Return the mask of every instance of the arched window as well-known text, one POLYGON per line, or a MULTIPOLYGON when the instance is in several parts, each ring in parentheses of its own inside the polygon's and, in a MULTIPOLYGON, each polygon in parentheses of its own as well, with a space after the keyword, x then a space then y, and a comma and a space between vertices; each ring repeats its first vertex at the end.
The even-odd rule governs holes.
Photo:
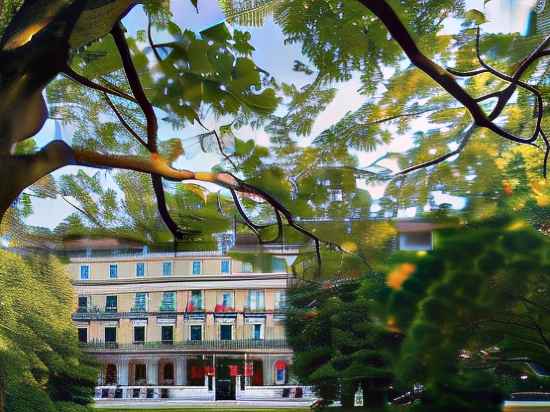
POLYGON ((164 365, 163 372, 163 379, 166 381, 173 381, 174 377, 174 368, 173 363, 168 363, 164 365))
POLYGON ((105 382, 106 385, 116 385, 117 383, 117 369, 116 365, 112 364, 108 364, 106 367, 105 382))

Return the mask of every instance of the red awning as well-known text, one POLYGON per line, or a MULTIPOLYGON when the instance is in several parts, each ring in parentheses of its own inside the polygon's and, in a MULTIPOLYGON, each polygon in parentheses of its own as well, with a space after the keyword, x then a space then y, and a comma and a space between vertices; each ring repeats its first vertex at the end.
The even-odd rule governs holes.
POLYGON ((275 363, 275 368, 278 370, 285 369, 287 368, 287 364, 286 361, 282 360, 277 360, 275 363))

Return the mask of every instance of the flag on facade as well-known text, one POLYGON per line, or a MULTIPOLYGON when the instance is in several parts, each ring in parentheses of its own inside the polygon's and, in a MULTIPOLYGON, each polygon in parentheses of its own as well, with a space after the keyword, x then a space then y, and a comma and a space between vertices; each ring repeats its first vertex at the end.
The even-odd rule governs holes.
POLYGON ((229 373, 231 377, 235 377, 239 375, 238 365, 229 365, 229 373))

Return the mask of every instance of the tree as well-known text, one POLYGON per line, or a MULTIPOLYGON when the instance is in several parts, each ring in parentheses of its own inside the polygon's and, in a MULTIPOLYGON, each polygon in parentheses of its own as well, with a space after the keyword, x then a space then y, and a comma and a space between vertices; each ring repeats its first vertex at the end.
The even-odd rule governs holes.
POLYGON ((287 334, 294 351, 293 370, 302 382, 315 386, 325 406, 331 402, 339 399, 344 407, 353 407, 355 393, 360 387, 365 398, 365 408, 384 408, 387 402, 387 395, 394 378, 392 370, 392 351, 397 350, 401 337, 378 323, 370 316, 373 302, 380 290, 381 277, 371 274, 362 280, 370 286, 358 295, 359 280, 345 281, 327 281, 321 286, 302 284, 290 290, 289 297, 289 308, 287 316, 287 334))
POLYGON ((48 400, 40 406, 46 410, 48 403, 63 401, 75 404, 86 405, 91 402, 98 373, 93 362, 80 351, 71 317, 74 306, 73 290, 68 276, 59 262, 52 258, 38 256, 25 258, 5 251, 0 251, 0 366, 0 410, 5 410, 6 391, 9 387, 8 410, 22 410, 30 405, 29 397, 42 404, 41 398, 48 400))
POLYGON ((422 382, 426 388, 426 398, 419 410, 490 410, 500 410, 501 396, 493 372, 531 362, 546 367, 550 366, 548 354, 547 296, 546 298, 548 240, 522 220, 503 216, 479 223, 473 222, 460 229, 452 229, 442 234, 436 250, 422 254, 404 253, 395 257, 394 268, 388 275, 387 322, 390 328, 403 334, 404 338, 396 371, 397 375, 409 383, 422 382))

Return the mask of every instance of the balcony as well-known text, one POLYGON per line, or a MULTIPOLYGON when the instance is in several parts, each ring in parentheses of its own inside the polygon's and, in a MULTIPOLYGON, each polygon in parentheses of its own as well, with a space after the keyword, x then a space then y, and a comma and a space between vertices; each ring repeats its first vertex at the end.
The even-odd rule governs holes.
POLYGON ((130 319, 141 319, 147 317, 147 312, 136 311, 132 310, 131 312, 118 312, 117 309, 112 307, 106 308, 92 307, 94 308, 78 308, 77 312, 73 313, 72 318, 73 321, 106 320, 117 320, 125 318, 130 319))
POLYGON ((244 306, 243 311, 246 313, 263 313, 272 312, 267 310, 265 310, 267 309, 263 306, 244 306))
POLYGON ((285 337, 278 339, 263 339, 213 340, 198 340, 174 341, 162 342, 162 341, 139 343, 118 343, 95 341, 80 345, 86 352, 139 352, 151 350, 169 351, 180 350, 198 350, 202 351, 207 350, 215 351, 220 350, 238 350, 261 349, 290 349, 285 337))
POLYGON ((176 350, 201 351, 234 350, 234 351, 255 349, 259 350, 264 349, 289 349, 283 327, 271 327, 263 328, 261 339, 254 338, 255 329, 247 325, 240 325, 232 329, 232 340, 220 340, 218 325, 202 325, 200 336, 204 339, 198 340, 191 339, 191 335, 186 331, 184 335, 174 336, 174 340, 125 343, 107 343, 103 341, 91 341, 82 347, 89 352, 136 352, 152 350, 157 351, 172 351, 176 350))

